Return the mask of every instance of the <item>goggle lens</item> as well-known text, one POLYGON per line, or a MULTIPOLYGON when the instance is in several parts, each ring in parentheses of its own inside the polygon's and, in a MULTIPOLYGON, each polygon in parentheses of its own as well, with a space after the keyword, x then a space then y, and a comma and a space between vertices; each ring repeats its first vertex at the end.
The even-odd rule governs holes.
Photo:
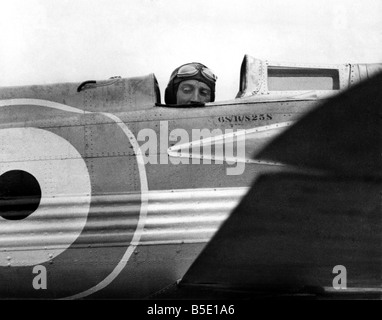
POLYGON ((217 76, 209 69, 207 68, 203 68, 201 71, 203 75, 211 80, 215 81, 217 80, 217 76))
POLYGON ((189 65, 188 65, 181 67, 178 71, 177 76, 182 77, 192 76, 197 74, 199 71, 195 66, 189 65))

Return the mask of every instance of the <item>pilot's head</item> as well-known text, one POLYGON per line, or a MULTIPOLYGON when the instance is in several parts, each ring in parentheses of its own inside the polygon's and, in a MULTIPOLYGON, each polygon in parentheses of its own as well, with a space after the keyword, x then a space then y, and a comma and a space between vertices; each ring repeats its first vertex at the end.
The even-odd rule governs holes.
POLYGON ((171 75, 169 82, 165 91, 165 100, 166 104, 190 104, 194 102, 213 102, 215 99, 215 85, 217 78, 211 70, 201 63, 193 62, 182 65, 175 69, 171 75))

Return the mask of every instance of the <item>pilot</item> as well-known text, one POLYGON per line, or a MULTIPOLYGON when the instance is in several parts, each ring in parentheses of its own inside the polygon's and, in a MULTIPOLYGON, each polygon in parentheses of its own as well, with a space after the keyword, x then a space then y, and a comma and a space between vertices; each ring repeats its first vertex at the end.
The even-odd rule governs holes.
POLYGON ((184 105, 196 103, 200 103, 213 102, 215 99, 215 84, 218 77, 207 67, 201 63, 193 62, 182 65, 172 72, 169 82, 165 91, 165 100, 166 104, 171 104, 184 105))

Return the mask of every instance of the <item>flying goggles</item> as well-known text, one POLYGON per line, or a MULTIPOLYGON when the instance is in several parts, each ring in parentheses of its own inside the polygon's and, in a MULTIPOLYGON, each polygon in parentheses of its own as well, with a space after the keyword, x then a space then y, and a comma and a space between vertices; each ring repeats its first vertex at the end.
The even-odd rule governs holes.
POLYGON ((207 67, 196 64, 189 64, 181 67, 179 69, 177 73, 177 77, 182 78, 191 77, 195 75, 199 72, 207 79, 215 82, 217 80, 217 76, 208 68, 207 67))

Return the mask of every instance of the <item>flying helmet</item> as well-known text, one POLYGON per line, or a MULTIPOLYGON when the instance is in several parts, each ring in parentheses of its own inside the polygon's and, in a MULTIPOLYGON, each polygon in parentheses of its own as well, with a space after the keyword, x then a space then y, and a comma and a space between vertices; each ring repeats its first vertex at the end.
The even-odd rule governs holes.
POLYGON ((183 65, 175 69, 171 74, 169 82, 165 91, 165 100, 166 104, 176 104, 177 100, 176 98, 179 85, 182 81, 189 80, 195 80, 203 82, 208 85, 211 91, 211 102, 215 101, 215 85, 217 77, 209 68, 202 64, 197 62, 192 62, 183 65))

